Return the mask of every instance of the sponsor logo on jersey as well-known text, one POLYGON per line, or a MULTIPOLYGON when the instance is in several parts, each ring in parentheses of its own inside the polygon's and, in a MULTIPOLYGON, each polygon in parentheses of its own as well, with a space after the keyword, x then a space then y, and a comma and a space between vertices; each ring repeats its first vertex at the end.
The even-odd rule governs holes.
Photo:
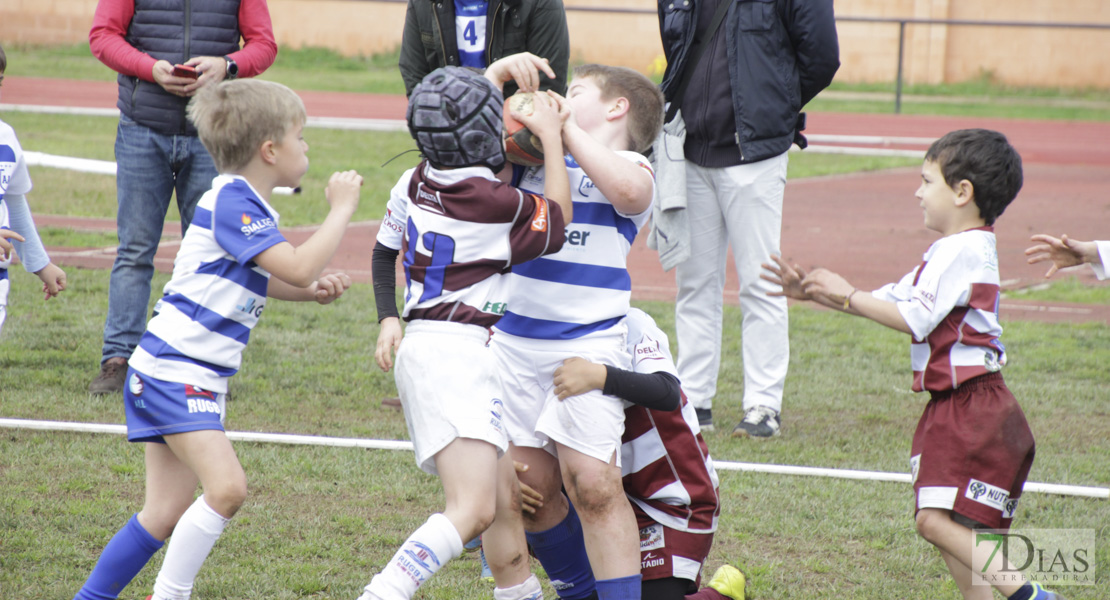
POLYGON ((640 548, 641 552, 646 552, 651 550, 663 548, 665 546, 664 529, 661 524, 656 523, 639 530, 640 548))
POLYGON ((276 227, 275 221, 268 217, 256 220, 252 220, 250 216, 243 212, 241 219, 243 225, 239 230, 248 238, 261 231, 276 227))
POLYGON ((424 183, 418 185, 416 196, 413 200, 414 204, 422 208, 441 214, 445 214, 446 212, 441 200, 438 192, 430 192, 424 189, 424 183))
POLYGON ((582 196, 588 196, 590 192, 596 188, 591 179, 588 176, 584 175, 580 181, 578 189, 578 193, 582 196))
POLYGON ((188 410, 188 413, 206 413, 221 414, 221 411, 219 403, 212 400, 208 400, 203 398, 193 398, 187 397, 186 401, 188 410))
POLYGON ((585 246, 588 238, 592 232, 588 231, 583 231, 566 229, 566 243, 572 246, 585 246))
MULTIPOLYGON (((133 396, 141 396, 145 387, 141 379, 137 373, 132 373, 128 383, 130 392, 133 396)), ((139 406, 141 405, 137 404, 135 405, 139 406)))
POLYGON ((387 209, 386 219, 382 222, 386 227, 400 234, 404 234, 404 226, 398 220, 393 217, 392 211, 387 209))
POLYGON ((666 558, 662 556, 657 556, 650 552, 642 556, 641 563, 641 569, 645 569, 664 565, 666 561, 666 558))
POLYGON ((498 398, 492 398, 490 406, 490 425, 495 428, 498 432, 502 431, 502 415, 504 411, 504 405, 502 400, 498 398))
POLYGON ((965 497, 984 505, 994 508, 1000 511, 1005 512, 1010 499, 1008 491, 993 485, 975 479, 971 479, 968 485, 965 493, 965 497))
POLYGON ((257 302, 253 296, 248 298, 248 300, 241 305, 236 305, 236 310, 253 316, 256 318, 260 318, 265 306, 264 302, 257 302))
POLYGON ((920 468, 920 462, 921 456, 919 453, 918 455, 912 456, 910 460, 911 466, 911 485, 916 483, 920 468))
POLYGON ((482 309, 482 312, 499 315, 503 315, 507 309, 507 303, 503 302, 486 302, 482 309))
POLYGON ((634 347, 635 355, 633 358, 636 363, 647 360, 662 360, 664 356, 658 341, 646 338, 634 347))
POLYGON ((547 202, 543 199, 537 196, 532 196, 535 202, 536 208, 531 226, 531 230, 540 232, 547 231, 548 221, 548 209, 547 202))
POLYGON ((1002 511, 1002 518, 1007 519, 1013 519, 1020 499, 1012 498, 1006 502, 1002 511))

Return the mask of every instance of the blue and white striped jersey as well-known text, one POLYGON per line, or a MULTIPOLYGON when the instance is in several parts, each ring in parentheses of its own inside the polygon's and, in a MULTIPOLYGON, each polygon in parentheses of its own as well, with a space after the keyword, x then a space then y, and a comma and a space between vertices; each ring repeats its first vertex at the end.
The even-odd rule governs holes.
POLYGON ((175 260, 173 275, 156 306, 156 311, 129 362, 136 371, 161 380, 190 384, 214 392, 226 392, 228 378, 236 373, 251 330, 257 323, 265 307, 270 274, 253 262, 255 256, 286 239, 277 229, 279 215, 256 192, 243 177, 221 175, 213 180, 213 188, 201 197, 175 260))
POLYGON ((488 0, 454 0, 456 28, 456 37, 460 62, 462 66, 484 69, 488 66, 485 51, 486 31, 488 4, 488 0))
MULTIPOLYGON (((621 215, 597 189, 581 167, 568 155, 566 159, 574 209, 573 220, 566 228, 566 242, 560 252, 512 267, 508 310, 496 326, 497 330, 520 337, 553 340, 575 339, 604 332, 621 321, 630 309, 631 282, 627 267, 627 256, 638 232, 650 217, 651 207, 637 215, 621 215)), ((521 189, 542 194, 544 183, 543 167, 536 167, 525 170, 519 185, 521 189)), ((642 166, 649 173, 654 174, 646 158, 635 152, 621 151, 619 155, 642 166)))
MULTIPOLYGON (((6 122, 0 121, 0 227, 9 228, 8 210, 4 198, 6 194, 24 195, 30 192, 32 188, 32 184, 24 158, 23 152, 13 129, 6 122)), ((5 260, 0 260, 0 269, 5 269, 10 265, 11 255, 5 260)))

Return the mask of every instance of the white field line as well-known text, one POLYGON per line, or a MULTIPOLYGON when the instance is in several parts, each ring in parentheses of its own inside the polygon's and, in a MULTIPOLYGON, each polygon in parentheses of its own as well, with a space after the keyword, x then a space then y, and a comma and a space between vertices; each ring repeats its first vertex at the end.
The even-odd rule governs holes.
MULTIPOLYGON (((715 468, 722 471, 740 471, 790 475, 813 476, 855 480, 885 481, 903 483, 910 483, 910 474, 898 473, 757 463, 714 461, 715 468)), ((233 441, 248 441, 253 442, 395 450, 412 450, 412 442, 399 440, 383 440, 270 433, 240 432, 227 431, 227 437, 233 441)), ((126 435, 126 425, 31 420, 0 418, 0 427, 7 428, 126 435)), ((1026 482, 1023 491, 1105 499, 1110 497, 1110 488, 1031 482, 1026 482)))

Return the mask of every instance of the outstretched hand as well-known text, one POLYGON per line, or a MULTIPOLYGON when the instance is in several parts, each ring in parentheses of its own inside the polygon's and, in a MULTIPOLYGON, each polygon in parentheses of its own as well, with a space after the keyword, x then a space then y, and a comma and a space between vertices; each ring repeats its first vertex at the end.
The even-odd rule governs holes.
POLYGON ((1044 277, 1049 278, 1060 269, 1093 261, 1097 255, 1097 245, 1093 242, 1083 242, 1070 239, 1066 234, 1058 238, 1043 234, 1038 234, 1031 237, 1031 241, 1040 243, 1025 249, 1028 264, 1034 264, 1046 261, 1052 262, 1044 277))
POLYGON ((766 272, 760 274, 760 278, 783 287, 780 292, 769 292, 768 295, 777 297, 782 296, 798 300, 812 300, 811 296, 803 289, 802 283, 808 273, 797 263, 791 265, 778 255, 771 255, 772 263, 763 263, 762 267, 766 272))

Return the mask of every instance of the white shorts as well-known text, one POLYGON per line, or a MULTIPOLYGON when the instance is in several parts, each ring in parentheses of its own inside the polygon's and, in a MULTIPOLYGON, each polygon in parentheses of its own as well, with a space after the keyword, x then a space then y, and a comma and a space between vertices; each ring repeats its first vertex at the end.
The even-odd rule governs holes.
POLYGON ((470 438, 488 442, 497 448, 499 458, 507 450, 508 440, 502 422, 502 392, 496 359, 487 344, 489 333, 485 328, 459 323, 419 320, 409 323, 396 358, 395 379, 418 466, 429 474, 438 475, 434 461, 434 456, 456 438, 470 438))
POLYGON ((567 358, 579 357, 597 363, 630 370, 631 361, 626 348, 626 326, 622 323, 610 329, 611 335, 574 340, 540 340, 519 337, 501 332, 495 332, 491 345, 500 365, 505 399, 505 425, 510 441, 516 446, 542 448, 555 455, 554 441, 607 463, 615 456, 616 464, 620 466, 620 450, 624 426, 624 401, 596 390, 560 401, 554 393, 553 374, 567 358))

